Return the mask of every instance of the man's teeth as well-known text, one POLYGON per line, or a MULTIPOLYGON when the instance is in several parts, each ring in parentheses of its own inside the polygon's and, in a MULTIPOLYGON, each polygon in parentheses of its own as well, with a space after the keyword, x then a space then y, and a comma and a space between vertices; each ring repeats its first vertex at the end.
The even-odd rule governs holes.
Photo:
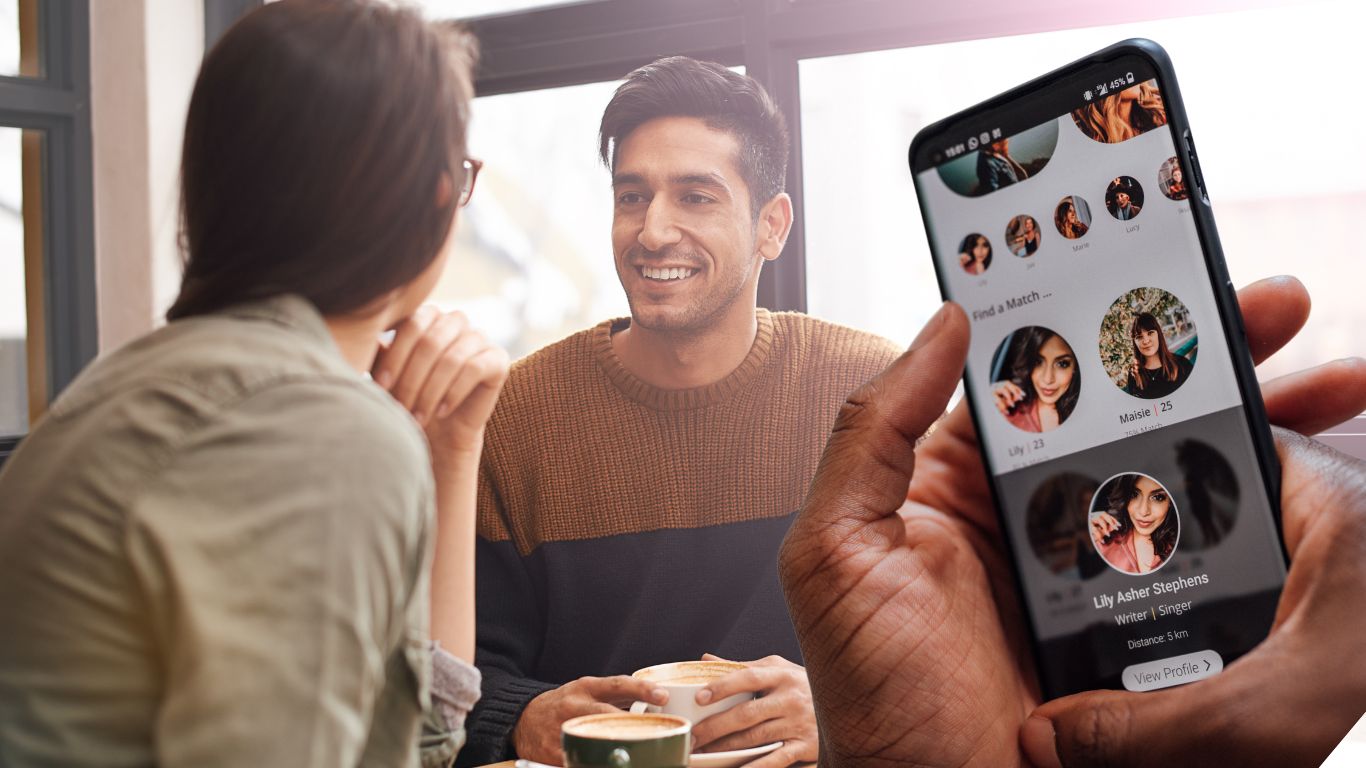
POLYGON ((698 270, 687 268, 660 268, 642 267, 641 270, 644 277, 655 280, 668 280, 683 279, 691 276, 698 270))

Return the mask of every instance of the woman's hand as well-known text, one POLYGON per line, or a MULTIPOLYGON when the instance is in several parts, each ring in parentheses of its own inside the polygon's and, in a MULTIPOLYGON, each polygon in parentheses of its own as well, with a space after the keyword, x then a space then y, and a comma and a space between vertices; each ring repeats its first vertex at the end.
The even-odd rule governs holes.
POLYGON ((993 387, 993 398, 997 408, 1003 415, 1008 414, 1011 409, 1025 399, 1026 395, 1023 389, 1012 381, 1006 380, 995 383, 993 387))
POLYGON ((474 553, 477 474, 485 427, 508 374, 508 355, 471 327, 462 312, 443 313, 431 306, 424 306, 397 326, 394 340, 380 350, 372 370, 375 382, 389 391, 414 417, 427 434, 436 493, 437 526, 431 574, 431 634, 446 650, 465 661, 473 661, 475 648, 474 553))
POLYGON ((1120 525, 1117 519, 1108 512, 1101 512, 1091 516, 1089 522, 1093 538, 1097 544, 1103 543, 1105 538, 1118 529, 1120 525))
POLYGON ((443 313, 428 304, 397 326, 394 340, 380 351, 373 369, 374 380, 390 392, 410 412, 427 433, 434 463, 464 457, 476 457, 482 446, 483 432, 508 373, 509 363, 506 352, 488 341, 480 332, 472 328, 462 312, 443 313))

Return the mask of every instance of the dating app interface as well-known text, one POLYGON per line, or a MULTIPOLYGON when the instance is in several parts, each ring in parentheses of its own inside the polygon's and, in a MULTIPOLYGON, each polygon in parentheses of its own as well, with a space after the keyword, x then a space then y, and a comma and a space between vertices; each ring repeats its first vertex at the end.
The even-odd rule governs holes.
POLYGON ((1127 57, 1063 81, 1050 94, 979 114, 961 137, 947 131, 916 178, 944 291, 968 313, 973 327, 966 378, 1039 646, 1042 683, 1053 696, 1100 686, 1150 690, 1206 678, 1266 637, 1286 570, 1191 209, 1197 186, 1185 176, 1156 75, 1143 58, 1127 57))

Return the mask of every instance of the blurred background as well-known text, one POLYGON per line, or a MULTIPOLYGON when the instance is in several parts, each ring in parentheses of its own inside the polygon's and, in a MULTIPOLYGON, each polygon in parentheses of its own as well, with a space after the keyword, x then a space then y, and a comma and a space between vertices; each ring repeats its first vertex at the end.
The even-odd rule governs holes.
MULTIPOLYGON (((606 318, 627 314, 610 251, 611 196, 608 176, 598 159, 596 128, 603 108, 625 72, 662 55, 683 54, 715 60, 760 79, 780 102, 795 130, 788 182, 799 216, 788 249, 764 274, 760 303, 772 308, 804 311, 907 343, 940 302, 906 159, 908 142, 926 124, 1123 38, 1142 36, 1163 44, 1175 62, 1235 285, 1286 272, 1299 276, 1315 297, 1306 331, 1259 371, 1264 379, 1341 356, 1366 354, 1366 260, 1356 212, 1366 210, 1366 156, 1351 138, 1364 114, 1350 85, 1366 11, 1357 0, 1307 2, 1162 0, 1110 8, 1078 1, 945 3, 872 0, 591 0, 561 4, 526 0, 429 0, 419 3, 432 17, 467 20, 485 48, 469 145, 486 166, 459 231, 460 248, 435 292, 438 304, 463 310, 516 358, 606 318)), ((260 0, 0 0, 0 436, 0 458, 87 360, 155 326, 176 291, 175 186, 181 124, 199 59, 212 41, 260 0)), ((1337 428, 1330 441, 1366 456, 1366 420, 1337 428)))

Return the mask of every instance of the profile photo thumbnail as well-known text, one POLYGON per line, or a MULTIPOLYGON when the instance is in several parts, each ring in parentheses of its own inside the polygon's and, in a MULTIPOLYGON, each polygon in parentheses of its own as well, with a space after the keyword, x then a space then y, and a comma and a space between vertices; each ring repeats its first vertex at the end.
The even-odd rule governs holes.
POLYGON ((1072 112, 1073 121, 1082 132, 1094 141, 1114 144, 1128 140, 1167 123, 1165 108, 1156 79, 1151 79, 1101 97, 1072 112))
POLYGON ((960 265, 969 274, 978 275, 982 274, 990 267, 992 260, 992 247, 989 241, 983 234, 974 233, 966 236, 961 243, 958 256, 960 265))
POLYGON ((1008 248, 1015 256, 1023 258, 1032 256, 1038 249, 1041 242, 1042 235, 1036 220, 1030 216, 1021 214, 1013 217, 1007 225, 1005 233, 1005 239, 1008 248))
POLYGON ((1144 399, 1163 398, 1178 390, 1189 378, 1196 362, 1198 347, 1197 329, 1188 309, 1175 295, 1159 288, 1143 287, 1127 292, 1114 301, 1102 321, 1099 348, 1102 364, 1111 380, 1128 395, 1144 399))
POLYGON ((1061 200, 1055 210, 1055 226, 1061 235, 1069 239, 1077 239, 1083 237, 1089 230, 1092 221, 1089 205, 1084 199, 1078 196, 1068 196, 1061 200))
POLYGON ((1179 201, 1188 199, 1189 192, 1177 157, 1171 157, 1163 163, 1159 170, 1158 176, 1159 180, 1159 188, 1163 195, 1172 200, 1179 201))
POLYGON ((1081 375, 1072 346, 1060 335, 1048 328, 1040 326, 1028 326, 1012 332, 1001 342, 993 356, 991 366, 992 398, 1000 414, 1013 426, 1023 431, 1036 433, 1050 431, 1062 425, 1075 409, 1081 390, 1081 375))
POLYGON ((1175 462, 1182 479, 1183 500, 1182 508, 1185 524, 1182 534, 1182 549, 1187 552, 1212 548, 1224 541, 1236 523, 1240 507, 1241 488, 1233 466, 1219 448, 1198 439, 1186 439, 1178 442, 1173 446, 1175 462))
POLYGON ((1178 546, 1180 535, 1180 525, 1177 507, 1168 489, 1156 479, 1141 473, 1123 473, 1110 478, 1097 491, 1090 506, 1088 525, 1095 550, 1110 567, 1123 573, 1137 575, 1157 571, 1168 562, 1178 546))
POLYGON ((1080 473, 1068 471, 1049 476, 1031 493, 1026 511, 1026 531, 1031 548, 1040 564, 1055 575, 1076 580, 1087 580, 1108 570, 1092 543, 1088 525, 1089 507, 1100 484, 1096 479, 1080 473))
POLYGON ((1127 221, 1135 218, 1140 214, 1144 199, 1144 192, 1138 181, 1131 176, 1121 176, 1114 179, 1108 186, 1105 200, 1107 209, 1111 216, 1121 221, 1127 221))
POLYGON ((942 182, 956 193, 969 197, 978 197, 1034 177, 1048 164, 1056 148, 1058 136, 1058 121, 1051 121, 1007 137, 991 139, 988 133, 983 135, 990 140, 980 144, 975 138, 969 146, 980 146, 936 168, 942 182))

